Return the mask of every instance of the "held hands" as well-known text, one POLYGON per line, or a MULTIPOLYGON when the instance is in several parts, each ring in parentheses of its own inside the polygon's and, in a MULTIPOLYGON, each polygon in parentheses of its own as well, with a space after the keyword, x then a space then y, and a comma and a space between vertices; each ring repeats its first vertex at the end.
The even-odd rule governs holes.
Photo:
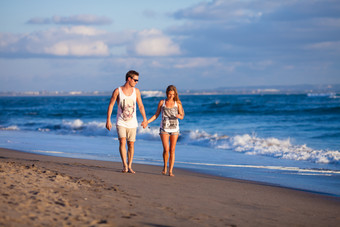
POLYGON ((147 127, 148 123, 147 121, 143 121, 141 124, 141 125, 143 128, 144 129, 147 127))

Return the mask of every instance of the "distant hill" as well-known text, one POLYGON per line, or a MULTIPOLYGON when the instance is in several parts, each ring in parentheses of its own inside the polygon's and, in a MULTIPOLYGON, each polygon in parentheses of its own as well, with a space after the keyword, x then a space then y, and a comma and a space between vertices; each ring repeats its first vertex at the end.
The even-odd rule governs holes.
MULTIPOLYGON (((309 95, 317 94, 335 94, 340 93, 340 84, 336 84, 334 85, 297 85, 285 86, 281 85, 271 86, 262 86, 228 87, 222 87, 214 89, 201 89, 183 90, 179 90, 180 95, 198 95, 221 94, 311 94, 309 95)), ((37 91, 15 92, 0 92, 0 96, 110 96, 112 93, 112 91, 96 91, 92 92, 80 91, 71 91, 67 92, 59 91, 37 91)), ((165 95, 163 91, 151 90, 142 90, 142 96, 147 97, 157 97, 165 95)))
POLYGON ((181 92, 184 94, 303 94, 316 93, 314 94, 323 93, 340 93, 340 83, 335 85, 296 85, 286 86, 282 85, 270 86, 258 86, 236 87, 222 87, 214 89, 198 90, 188 90, 181 92))

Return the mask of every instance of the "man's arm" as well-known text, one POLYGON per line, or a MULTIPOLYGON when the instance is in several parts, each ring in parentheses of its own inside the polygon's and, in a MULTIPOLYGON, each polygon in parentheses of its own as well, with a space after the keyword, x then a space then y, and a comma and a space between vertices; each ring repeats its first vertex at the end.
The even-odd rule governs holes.
POLYGON ((144 106, 141 98, 141 94, 139 90, 139 89, 136 88, 136 97, 137 95, 136 99, 139 109, 140 112, 143 118, 143 121, 141 125, 144 127, 142 128, 146 128, 148 124, 147 119, 145 112, 144 106))
POLYGON ((114 105, 118 97, 119 93, 118 89, 115 89, 113 93, 112 94, 108 108, 107 113, 107 115, 106 128, 110 131, 112 127, 111 119, 111 115, 113 110, 114 105))

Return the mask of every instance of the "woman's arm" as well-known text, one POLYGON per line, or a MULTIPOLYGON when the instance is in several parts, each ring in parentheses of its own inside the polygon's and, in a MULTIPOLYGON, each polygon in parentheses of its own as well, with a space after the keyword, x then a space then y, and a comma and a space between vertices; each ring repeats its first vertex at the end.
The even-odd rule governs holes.
POLYGON ((161 108, 163 104, 164 100, 161 100, 158 105, 156 112, 147 122, 150 123, 157 119, 161 111, 161 108))
POLYGON ((182 120, 183 120, 185 113, 184 115, 184 110, 182 104, 180 103, 178 103, 178 113, 177 118, 178 118, 182 120))

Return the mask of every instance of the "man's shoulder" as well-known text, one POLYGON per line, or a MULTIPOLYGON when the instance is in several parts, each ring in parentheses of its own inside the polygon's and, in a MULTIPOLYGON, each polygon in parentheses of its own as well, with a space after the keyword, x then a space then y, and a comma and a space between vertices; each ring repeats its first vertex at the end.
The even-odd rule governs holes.
POLYGON ((112 94, 114 95, 118 95, 119 93, 119 87, 118 87, 116 88, 115 88, 112 94))
POLYGON ((136 93, 139 95, 141 94, 139 89, 138 88, 134 88, 136 93))

